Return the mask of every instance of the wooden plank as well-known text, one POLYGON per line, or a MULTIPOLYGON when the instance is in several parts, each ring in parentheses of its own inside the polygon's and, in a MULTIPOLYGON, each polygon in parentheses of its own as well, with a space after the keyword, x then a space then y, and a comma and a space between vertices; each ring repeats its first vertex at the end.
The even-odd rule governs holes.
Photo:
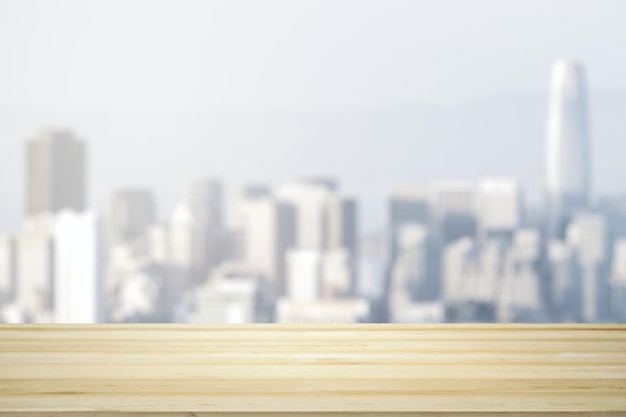
POLYGON ((135 416, 246 416, 259 415, 289 417, 297 415, 320 416, 483 416, 626 416, 626 325, 382 325, 314 326, 248 325, 236 326, 154 325, 0 325, 0 414, 27 417, 60 415, 135 416))

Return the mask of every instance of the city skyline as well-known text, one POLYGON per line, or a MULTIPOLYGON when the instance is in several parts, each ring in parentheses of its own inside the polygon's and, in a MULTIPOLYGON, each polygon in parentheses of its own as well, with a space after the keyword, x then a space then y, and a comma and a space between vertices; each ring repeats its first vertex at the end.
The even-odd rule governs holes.
POLYGON ((623 181, 626 125, 626 61, 619 46, 626 41, 626 29, 620 17, 626 4, 615 0, 548 0, 541 2, 482 0, 380 0, 218 1, 135 0, 126 6, 113 2, 68 0, 11 2, 0 0, 0 53, 11 63, 0 70, 0 251, 0 322, 356 323, 361 322, 626 322, 626 188, 623 181))
MULTIPOLYGON (((288 162, 281 162, 272 167, 266 165, 262 159, 254 160, 250 155, 241 154, 242 162, 246 167, 257 167, 258 177, 238 173, 210 153, 205 156, 172 149, 151 155, 142 166, 129 170, 133 154, 142 151, 136 138, 148 135, 147 123, 132 123, 129 127, 122 117, 114 135, 127 138, 129 154, 111 154, 114 147, 120 146, 121 139, 111 136, 106 141, 89 127, 72 129, 89 139, 89 145, 100 155, 91 161, 88 177, 91 184, 89 204, 101 211, 107 208, 109 191, 127 186, 152 188, 158 201, 157 214, 161 218, 168 216, 183 191, 180 184, 204 171, 226 180, 230 189, 252 182, 263 182, 276 186, 288 180, 300 171, 302 176, 329 174, 341 178, 344 188, 359 196, 363 204, 364 227, 367 233, 375 233, 384 226, 384 206, 380 203, 393 188, 454 178, 478 179, 489 176, 517 177, 524 187, 528 202, 537 207, 543 199, 544 181, 542 174, 545 158, 547 95, 529 101, 513 96, 504 96, 453 110, 437 111, 434 118, 424 119, 424 109, 406 108, 398 113, 403 126, 412 113, 421 127, 413 126, 405 134, 413 132, 419 140, 402 142, 407 149, 394 166, 386 155, 373 159, 370 153, 357 157, 363 162, 347 172, 335 157, 327 163, 328 170, 314 169, 304 160, 299 169, 288 162), (428 151, 433 158, 426 158, 425 150, 419 148, 421 132, 428 124, 437 125, 436 141, 432 142, 428 151), (443 124, 450 117, 473 140, 474 148, 443 124), (488 148, 493 148, 493 155, 480 164, 467 156, 469 152, 476 152, 483 159, 488 148), (158 175, 159 167, 167 167, 172 174, 170 179, 154 182, 154 175, 158 175), (374 176, 371 172, 360 172, 359 166, 379 166, 382 170, 374 176), (437 158, 456 158, 454 165, 432 164, 437 158), (529 145, 515 153, 520 157, 512 159, 512 149, 521 140, 529 145), (445 156, 444 147, 457 147, 461 154, 445 156), (108 166, 118 160, 122 165, 112 172, 108 166), (505 122, 518 127, 508 134, 510 127, 505 122), (500 138, 496 143, 487 138, 494 136, 500 138), (368 178, 367 187, 359 178, 368 178), (212 163, 201 163, 201 159, 208 159, 212 163), (128 138, 130 131, 135 139, 128 138), (476 120, 470 122, 469 114, 476 120), (491 133, 484 135, 485 128, 491 133)), ((626 104, 626 93, 622 99, 595 99, 592 93, 591 129, 594 140, 591 157, 596 168, 592 180, 593 198, 624 193, 624 188, 615 172, 620 172, 619 149, 616 133, 626 124, 616 111, 626 104)), ((23 153, 22 142, 24 137, 30 137, 42 128, 33 121, 13 127, 24 134, 7 136, 0 144, 5 150, 0 155, 6 175, 0 184, 6 203, 0 207, 0 226, 9 230, 21 221, 22 184, 7 179, 21 176, 20 159, 8 156, 23 153)), ((369 117, 347 117, 336 126, 341 131, 355 130, 351 126, 362 125, 365 137, 371 134, 373 124, 388 124, 390 118, 379 113, 373 120, 369 117)), ((309 137, 312 124, 325 131, 327 118, 287 119, 290 132, 309 137)), ((189 147, 203 147, 203 141, 197 142, 194 135, 181 134, 181 142, 189 147)), ((311 142, 298 140, 316 158, 321 157, 311 142)), ((245 118, 237 125, 255 127, 258 122, 245 118)), ((155 142, 157 149, 168 148, 167 141, 155 142)), ((294 146, 287 145, 287 154, 293 154, 294 146)), ((279 128, 276 132, 280 138, 287 133, 279 128)), ((188 131, 184 125, 177 125, 178 130, 188 131)), ((225 124, 229 125, 240 119, 235 117, 225 124)), ((99 126, 99 115, 91 118, 99 126)), ((270 116, 268 123, 273 125, 276 119, 270 116)), ((329 138, 337 134, 329 130, 329 138)), ((194 117, 189 123, 197 124, 194 117)), ((163 126, 165 132, 172 128, 163 126)), ((322 142, 323 150, 328 146, 322 142)), ((16 116, 15 121, 24 119, 16 116)))
POLYGON ((538 2, 478 0, 458 1, 300 1, 295 4, 282 1, 225 3, 216 1, 134 1, 127 5, 95 0, 88 3, 66 0, 54 2, 0 2, 0 53, 11 65, 4 66, 0 80, 0 195, 6 203, 0 206, 0 226, 7 229, 21 220, 21 185, 8 180, 22 174, 17 156, 22 153, 21 140, 44 127, 68 127, 87 138, 97 156, 89 168, 90 205, 104 211, 110 191, 126 185, 154 187, 161 217, 172 211, 184 180, 205 173, 224 177, 232 187, 255 180, 277 185, 293 177, 326 174, 340 178, 346 189, 361 197, 365 228, 371 233, 383 226, 383 205, 376 203, 393 186, 455 178, 475 179, 489 175, 518 177, 530 202, 543 199, 542 167, 550 64, 559 56, 584 61, 589 78, 590 124, 593 138, 594 191, 599 195, 624 191, 618 175, 622 165, 618 155, 624 151, 620 134, 626 123, 621 115, 626 104, 626 62, 619 46, 626 42, 626 30, 620 19, 626 7, 622 1, 550 0, 538 2), (138 167, 135 160, 147 147, 153 150, 138 167), (345 154, 353 155, 346 165, 345 154))
POLYGON ((587 107, 582 63, 559 61, 554 63, 546 134, 545 198, 538 210, 528 206, 523 185, 514 177, 487 176, 475 182, 466 179, 444 180, 388 192, 385 229, 375 245, 360 238, 359 199, 343 191, 338 177, 312 176, 293 179, 277 187, 256 183, 238 189, 233 205, 227 202, 224 184, 216 177, 191 177, 182 188, 178 203, 165 223, 155 216, 157 203, 150 188, 123 187, 110 194, 108 211, 98 215, 84 207, 88 143, 66 130, 44 130, 25 142, 26 204, 22 232, 0 235, 0 289, 3 301, 2 320, 43 322, 156 321, 227 323, 250 322, 308 323, 357 322, 558 321, 591 322, 626 319, 626 311, 620 303, 626 292, 622 270, 626 215, 619 207, 621 197, 596 202, 589 199, 589 179, 593 170, 588 161, 587 107))

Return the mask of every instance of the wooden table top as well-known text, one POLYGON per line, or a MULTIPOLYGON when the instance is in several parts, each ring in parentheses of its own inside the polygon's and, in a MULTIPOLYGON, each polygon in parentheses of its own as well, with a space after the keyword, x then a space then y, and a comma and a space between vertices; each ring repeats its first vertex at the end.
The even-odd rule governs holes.
POLYGON ((372 325, 300 326, 266 325, 210 326, 175 325, 0 325, 0 413, 4 415, 84 415, 88 411, 101 415, 133 415, 138 411, 163 416, 280 415, 377 415, 486 415, 580 415, 626 415, 626 325, 372 325))

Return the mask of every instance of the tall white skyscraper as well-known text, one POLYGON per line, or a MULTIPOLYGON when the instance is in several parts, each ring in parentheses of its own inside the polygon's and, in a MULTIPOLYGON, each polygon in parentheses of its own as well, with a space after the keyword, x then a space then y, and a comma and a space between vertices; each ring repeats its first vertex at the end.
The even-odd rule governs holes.
POLYGON ((567 224, 577 210, 586 206, 590 191, 590 155, 587 116, 587 102, 584 72, 580 63, 560 59, 554 64, 551 80, 548 125, 546 171, 546 193, 548 209, 548 233, 551 237, 563 238, 567 224))
POLYGON ((99 296, 98 271, 98 252, 97 219, 94 213, 90 212, 79 213, 70 211, 63 211, 57 216, 54 233, 55 239, 55 254, 54 263, 55 271, 54 294, 54 317, 56 323, 94 323, 98 321, 98 300, 99 296))

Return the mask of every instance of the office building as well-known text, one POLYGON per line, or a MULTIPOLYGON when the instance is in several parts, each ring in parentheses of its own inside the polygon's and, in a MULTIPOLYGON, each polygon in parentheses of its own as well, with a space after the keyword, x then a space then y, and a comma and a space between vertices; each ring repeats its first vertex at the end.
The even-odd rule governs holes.
POLYGON ((263 277, 273 284, 277 294, 283 295, 286 290, 286 252, 295 245, 295 213, 292 206, 268 197, 260 197, 247 201, 246 206, 246 213, 244 221, 244 261, 248 267, 257 274, 263 277))
POLYGON ((296 247, 301 250, 322 251, 326 249, 327 245, 328 223, 328 202, 334 192, 327 184, 318 182, 300 180, 302 181, 293 182, 285 185, 278 190, 278 198, 292 205, 296 211, 296 247))
POLYGON ((70 211, 62 211, 55 220, 54 235, 54 322, 59 323, 95 323, 99 321, 99 297, 100 299, 98 226, 96 214, 90 212, 79 213, 70 211))
POLYGON ((15 294, 17 273, 17 243, 14 235, 7 234, 0 234, 0 305, 5 305, 12 302, 15 294))
POLYGON ((322 254, 318 251, 297 249, 288 251, 286 256, 287 264, 287 288, 286 295, 288 299, 295 301, 311 301, 320 300, 322 293, 322 254))
POLYGON ((23 228, 16 237, 17 245, 17 254, 16 303, 23 312, 28 321, 39 322, 53 322, 53 290, 55 271, 54 215, 41 215, 28 219, 23 228))
POLYGON ((232 229, 242 229, 244 226, 247 209, 247 203, 258 198, 268 198, 273 195, 269 186, 262 184, 249 184, 241 187, 236 191, 233 199, 229 219, 229 224, 232 229))
POLYGON ((614 250, 610 284, 610 301, 611 311, 613 319, 622 322, 626 322, 626 239, 621 238, 615 243, 614 250))
POLYGON ((575 250, 564 241, 560 240, 553 240, 549 242, 548 251, 548 257, 550 273, 550 306, 554 320, 558 321, 573 322, 581 321, 582 290, 581 273, 575 250))
MULTIPOLYGON (((325 250, 328 252, 324 257, 328 259, 337 259, 337 256, 343 260, 339 262, 347 267, 348 281, 344 287, 343 283, 340 287, 335 286, 334 294, 337 296, 352 296, 356 294, 357 290, 357 269, 356 260, 358 255, 357 204, 356 199, 342 196, 334 195, 329 198, 327 205, 327 220, 326 225, 327 229, 325 250)), ((326 262, 334 262, 335 266, 337 263, 330 260, 326 262)))
POLYGON ((408 294, 408 299, 414 302, 426 302, 438 300, 440 293, 440 256, 438 246, 428 228, 420 223, 409 223, 402 226, 397 232, 397 255, 392 270, 393 291, 408 294))
POLYGON ((146 243, 147 234, 150 227, 155 221, 155 206, 152 194, 149 190, 139 189, 123 189, 113 193, 110 200, 107 219, 108 231, 108 245, 111 246, 122 244, 146 243))
POLYGON ((475 238, 476 234, 476 215, 475 188, 472 183, 464 181, 446 181, 435 183, 432 196, 432 207, 434 219, 434 223, 437 231, 444 243, 448 243, 463 237, 475 238))
POLYGON ((577 214, 569 224, 566 233, 567 243, 574 249, 581 274, 582 319, 586 322, 595 322, 608 316, 609 297, 607 259, 607 236, 605 220, 602 216, 595 214, 577 214))
POLYGON ((478 188, 478 223, 480 230, 481 237, 486 238, 511 238, 515 229, 521 226, 522 220, 522 201, 521 188, 517 181, 510 179, 501 179, 489 178, 481 181, 478 188))
POLYGON ((546 192, 548 216, 547 223, 547 235, 552 238, 563 238, 568 224, 576 212, 587 207, 590 191, 590 143, 588 127, 587 96, 584 71, 581 63, 565 60, 558 60, 553 67, 550 88, 550 95, 548 120, 546 172, 546 192))
POLYGON ((84 210, 86 203, 86 155, 85 144, 74 136, 70 131, 60 130, 45 130, 27 142, 26 151, 25 178, 25 204, 26 216, 30 217, 45 213, 56 213, 64 209, 79 211, 84 210))
POLYGON ((221 183, 214 179, 202 178, 192 181, 188 186, 184 203, 189 209, 196 224, 206 226, 213 228, 220 228, 224 226, 224 217, 223 213, 224 201, 223 191, 221 183))

